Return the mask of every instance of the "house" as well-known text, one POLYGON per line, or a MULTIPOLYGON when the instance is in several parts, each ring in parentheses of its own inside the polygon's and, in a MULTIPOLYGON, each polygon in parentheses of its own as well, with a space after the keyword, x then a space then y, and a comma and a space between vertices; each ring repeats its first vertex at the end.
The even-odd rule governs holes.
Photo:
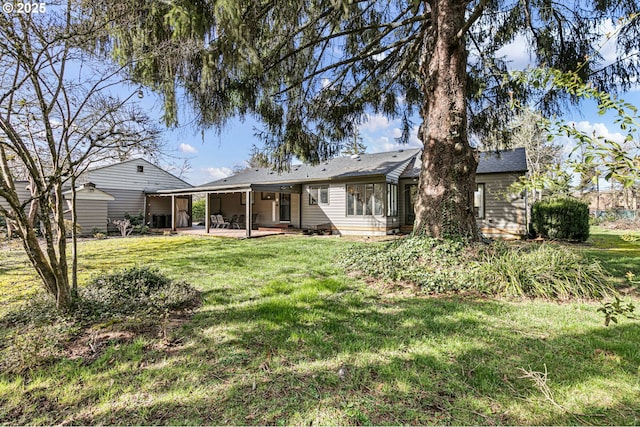
MULTIPOLYGON (((142 214, 145 223, 154 228, 188 227, 192 225, 190 216, 191 208, 191 196, 176 197, 170 198, 157 196, 157 191, 176 188, 190 188, 190 184, 155 165, 143 159, 134 159, 95 168, 87 171, 79 177, 78 182, 82 183, 76 190, 76 205, 77 221, 81 228, 81 234, 93 234, 94 230, 107 231, 108 219, 122 219, 127 214, 134 216, 142 214)), ((31 197, 27 181, 18 181, 16 185, 21 201, 27 200, 31 197)), ((70 219, 71 191, 67 189, 64 193, 69 209, 65 216, 70 219)), ((5 202, 0 198, 0 204, 5 202)))
MULTIPOLYGON (((411 230, 413 223, 413 203, 416 192, 420 165, 420 148, 399 151, 334 158, 316 165, 293 165, 289 171, 280 173, 264 168, 248 169, 232 176, 195 187, 156 191, 158 196, 172 199, 189 197, 194 194, 205 195, 205 226, 208 233, 211 226, 211 214, 220 214, 227 219, 245 217, 244 226, 248 237, 255 226, 272 228, 325 229, 337 234, 382 235, 411 230)), ((508 186, 527 171, 525 150, 521 148, 498 153, 481 153, 478 169, 475 202, 479 225, 484 234, 491 236, 514 237, 525 233, 527 223, 525 201, 522 195, 509 194, 508 186)))
MULTIPOLYGON (((108 219, 123 219, 126 213, 133 216, 142 214, 144 222, 152 228, 168 228, 172 226, 173 220, 177 221, 173 228, 178 227, 188 227, 192 225, 189 213, 191 212, 191 197, 178 197, 174 198, 158 197, 157 193, 161 190, 177 188, 190 188, 190 184, 157 166, 141 158, 138 158, 91 169, 84 173, 78 181, 86 184, 81 188, 84 194, 88 194, 92 189, 112 196, 112 200, 107 200, 106 216, 102 216, 102 226, 97 228, 106 228, 108 219), (171 214, 176 211, 176 215, 171 214), (85 188, 88 183, 89 187, 85 188)), ((78 199, 77 207, 78 217, 89 214, 92 208, 84 196, 78 199)))
MULTIPOLYGON (((521 194, 513 194, 508 187, 528 172, 525 148, 517 148, 510 150, 480 152, 476 174, 476 191, 474 195, 474 208, 479 229, 487 237, 513 238, 526 234, 526 226, 528 222, 525 196, 521 194)), ((400 175, 400 190, 403 197, 401 216, 404 220, 403 224, 408 226, 413 224, 413 208, 417 187, 417 183, 421 166, 420 156, 416 156, 414 163, 400 175)))

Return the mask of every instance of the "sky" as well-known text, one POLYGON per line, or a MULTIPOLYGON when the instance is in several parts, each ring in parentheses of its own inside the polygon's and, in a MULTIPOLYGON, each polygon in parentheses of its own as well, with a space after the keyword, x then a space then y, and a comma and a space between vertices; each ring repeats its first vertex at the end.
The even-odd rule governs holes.
MULTIPOLYGON (((235 167, 242 167, 250 156, 252 145, 261 146, 260 140, 254 136, 260 124, 249 118, 243 121, 234 118, 222 131, 208 131, 203 134, 190 125, 187 119, 178 129, 168 130, 164 137, 170 157, 174 164, 182 163, 186 158, 191 167, 182 177, 191 184, 197 185, 223 178, 232 174, 235 167)), ((414 126, 408 146, 400 146, 395 139, 400 136, 400 119, 393 120, 380 115, 370 115, 359 129, 367 153, 393 151, 404 148, 422 147, 417 137, 417 128, 420 123, 419 116, 413 119, 414 126)), ((580 105, 567 110, 562 118, 567 121, 574 122, 577 129, 609 138, 622 143, 626 135, 615 123, 613 115, 598 115, 596 101, 583 101, 580 105)), ((531 62, 527 52, 527 41, 521 36, 498 52, 510 58, 512 69, 523 69, 531 62)), ((161 117, 160 102, 148 90, 145 102, 151 116, 161 117)), ((606 62, 615 59, 615 45, 610 41, 603 41, 600 51, 606 62)), ((619 97, 640 108, 640 86, 626 93, 619 97)), ((565 147, 565 154, 569 153, 573 147, 569 140, 559 140, 565 147)))

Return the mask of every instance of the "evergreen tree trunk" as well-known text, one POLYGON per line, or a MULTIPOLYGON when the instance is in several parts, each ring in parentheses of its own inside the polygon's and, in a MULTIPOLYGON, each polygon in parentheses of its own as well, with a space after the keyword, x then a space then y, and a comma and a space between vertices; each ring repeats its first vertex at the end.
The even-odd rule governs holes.
POLYGON ((431 4, 433 21, 431 30, 425 33, 425 46, 419 71, 423 79, 423 92, 427 95, 421 111, 423 123, 419 131, 419 136, 424 145, 418 195, 415 208, 416 215, 415 232, 436 237, 447 237, 462 236, 475 240, 479 238, 473 206, 477 160, 475 152, 468 144, 467 123, 466 80, 467 54, 463 37, 457 36, 465 21, 465 3, 453 0, 432 0, 431 4))

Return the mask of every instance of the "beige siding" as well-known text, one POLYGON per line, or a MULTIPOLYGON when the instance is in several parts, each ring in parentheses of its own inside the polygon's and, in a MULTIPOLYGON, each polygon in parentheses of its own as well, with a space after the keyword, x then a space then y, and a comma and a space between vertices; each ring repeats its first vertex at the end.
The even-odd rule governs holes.
MULTIPOLYGON (((319 225, 330 223, 334 231, 340 234, 368 235, 387 234, 387 216, 346 216, 346 187, 347 183, 332 183, 328 184, 313 184, 316 185, 329 185, 329 205, 320 204, 314 205, 309 205, 309 185, 304 185, 302 195, 302 228, 308 228, 312 229, 319 225)), ((371 183, 375 181, 363 181, 363 183, 371 183)))
POLYGON ((413 157, 412 157, 387 174, 387 182, 398 183, 400 175, 402 174, 407 167, 407 166, 413 159, 413 157))
POLYGON ((144 192, 137 190, 126 190, 111 188, 100 188, 104 191, 115 197, 115 200, 108 202, 108 209, 107 216, 111 219, 119 219, 124 218, 125 214, 136 215, 144 212, 145 197, 144 192))
POLYGON ((525 206, 524 199, 518 194, 512 194, 508 193, 508 188, 514 181, 518 179, 519 174, 484 174, 476 176, 476 183, 485 183, 485 218, 478 220, 478 225, 484 234, 491 237, 515 237, 526 233, 525 216, 525 206))
MULTIPOLYGON (((489 237, 516 237, 525 233, 526 229, 525 220, 525 208, 524 199, 518 194, 507 194, 507 189, 521 175, 516 173, 512 174, 507 173, 503 174, 482 174, 476 176, 476 183, 485 183, 485 218, 476 220, 483 234, 489 237)), ((403 179, 400 184, 399 205, 399 211, 401 224, 406 225, 406 216, 405 199, 408 194, 405 189, 415 181, 408 179, 403 179)))
MULTIPOLYGON (((80 235, 90 235, 94 234, 94 229, 97 229, 104 233, 107 229, 107 201, 89 200, 77 200, 76 204, 77 222, 81 226, 80 235)), ((70 211, 64 215, 69 221, 71 218, 70 211)), ((70 210, 71 201, 69 199, 67 202, 70 210)))
MULTIPOLYGON (((30 192, 26 187, 28 186, 28 182, 24 181, 19 181, 15 183, 15 184, 18 195, 20 201, 25 201, 31 197, 30 192)), ((8 209, 9 205, 7 201, 2 197, 0 197, 0 204, 3 208, 8 209)))
POLYGON ((131 190, 151 192, 167 189, 185 188, 190 187, 187 183, 156 166, 142 159, 137 159, 115 164, 89 171, 82 177, 82 181, 88 181, 96 184, 97 188, 110 192, 106 188, 112 189, 131 190), (143 172, 138 172, 139 165, 143 168, 143 172))

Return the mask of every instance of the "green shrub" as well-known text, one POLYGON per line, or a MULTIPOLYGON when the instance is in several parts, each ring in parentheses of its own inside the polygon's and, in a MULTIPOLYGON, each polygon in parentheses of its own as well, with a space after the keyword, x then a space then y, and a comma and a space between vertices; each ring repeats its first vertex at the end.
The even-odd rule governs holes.
POLYGON ((94 277, 86 287, 81 290, 78 310, 88 317, 107 317, 115 315, 158 314, 164 314, 168 312, 195 308, 200 302, 199 292, 191 286, 181 281, 174 281, 161 274, 155 269, 144 267, 134 267, 109 274, 105 274, 94 277))
POLYGON ((589 218, 588 205, 576 199, 564 197, 565 198, 552 198, 535 202, 532 207, 532 224, 536 234, 541 237, 555 239, 578 241, 585 241, 589 236, 589 218))
POLYGON ((550 244, 530 245, 519 247, 508 246, 503 243, 497 243, 480 252, 480 262, 476 265, 477 280, 494 293, 509 296, 537 297, 563 300, 575 297, 580 298, 600 298, 615 293, 606 279, 606 274, 599 263, 587 259, 582 255, 566 247, 550 244))
POLYGON ((203 222, 205 219, 205 199, 203 198, 199 200, 194 200, 192 204, 192 218, 194 223, 197 222, 203 222))

